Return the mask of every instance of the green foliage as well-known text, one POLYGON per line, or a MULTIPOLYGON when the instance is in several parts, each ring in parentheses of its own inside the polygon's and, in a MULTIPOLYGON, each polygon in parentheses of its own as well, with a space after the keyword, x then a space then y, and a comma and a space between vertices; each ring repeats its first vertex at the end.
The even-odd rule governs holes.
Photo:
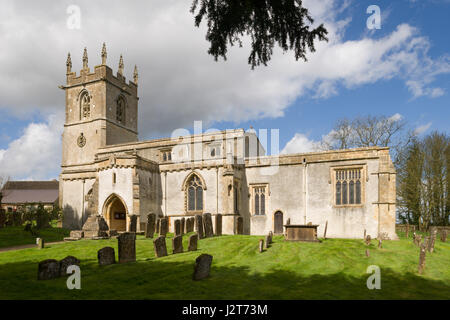
POLYGON ((206 40, 210 42, 209 54, 213 55, 216 60, 220 57, 226 58, 228 44, 232 46, 236 43, 242 46, 242 39, 246 33, 251 39, 251 51, 247 61, 253 68, 261 64, 266 65, 272 56, 274 44, 278 43, 283 51, 294 50, 295 60, 302 59, 306 61, 306 50, 315 51, 314 42, 316 38, 320 41, 327 41, 327 31, 322 24, 316 28, 310 28, 314 21, 300 0, 193 0, 191 11, 195 16, 195 25, 198 27, 203 19, 207 20, 208 29, 206 35, 206 40))
POLYGON ((33 232, 27 231, 26 232, 23 226, 16 227, 8 227, 0 228, 0 248, 31 244, 36 244, 36 237, 41 237, 47 242, 51 242, 62 241, 64 238, 69 236, 70 231, 66 229, 49 227, 51 228, 45 228, 37 231, 33 226, 33 232), (38 233, 33 234, 34 231, 38 233))
MULTIPOLYGON (((383 241, 383 248, 379 249, 374 241, 368 248, 362 240, 340 239, 327 239, 321 243, 287 242, 280 236, 275 236, 273 245, 262 253, 258 252, 259 236, 240 236, 236 235, 203 239, 199 241, 199 250, 155 259, 152 239, 146 239, 142 236, 137 237, 136 246, 137 262, 99 267, 97 260, 97 251, 106 246, 112 246, 115 250, 117 260, 117 240, 85 240, 52 245, 42 250, 30 249, 0 253, 0 299, 236 299, 450 299, 450 243, 436 241, 435 252, 426 256, 426 267, 423 275, 418 275, 419 248, 414 245, 411 238, 407 239, 402 235, 400 241, 383 241), (46 281, 36 281, 37 264, 44 259, 61 259, 71 254, 81 260, 81 290, 67 290, 65 278, 46 281), (213 255, 211 275, 208 279, 196 282, 191 280, 195 258, 204 252, 213 255), (369 265, 378 265, 381 271, 381 290, 368 290, 365 284, 370 274, 366 274, 369 265), (364 256, 367 248, 370 252, 370 257, 364 256)), ((169 254, 172 248, 170 233, 166 239, 169 254)), ((183 240, 183 246, 187 249, 187 235, 183 240)))

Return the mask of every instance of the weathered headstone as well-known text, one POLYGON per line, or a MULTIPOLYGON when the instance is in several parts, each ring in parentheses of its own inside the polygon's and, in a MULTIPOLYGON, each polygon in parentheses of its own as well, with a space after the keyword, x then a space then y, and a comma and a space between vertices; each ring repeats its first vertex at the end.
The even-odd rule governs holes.
POLYGON ((203 239, 204 238, 203 221, 202 216, 200 215, 195 215, 195 226, 197 234, 199 239, 203 239))
POLYGON ((422 240, 422 236, 420 235, 416 235, 416 245, 419 246, 420 246, 422 240))
POLYGON ((129 218, 129 227, 128 232, 136 232, 137 230, 137 215, 130 215, 129 218))
POLYGON ((181 221, 178 219, 174 221, 174 236, 180 236, 181 234, 181 221))
POLYGON ((327 228, 328 222, 327 220, 326 222, 324 232, 324 239, 326 239, 327 228))
POLYGON ((378 239, 378 248, 382 248, 382 239, 380 239, 382 238, 378 239))
POLYGON ((430 240, 431 242, 429 246, 429 252, 431 252, 431 254, 434 250, 437 234, 437 229, 435 228, 433 228, 431 232, 430 240))
POLYGON ((190 225, 190 232, 194 232, 195 226, 195 217, 191 217, 190 220, 191 220, 190 225))
POLYGON ((157 218, 156 223, 156 225, 155 232, 159 234, 160 232, 160 218, 157 218))
POLYGON ((420 247, 420 251, 419 262, 418 270, 419 274, 422 274, 425 268, 426 249, 426 244, 424 243, 422 243, 420 247))
POLYGON ((46 259, 48 260, 41 261, 38 266, 38 280, 48 280, 58 278, 60 277, 60 265, 59 261, 52 259, 46 259))
POLYGON ((164 236, 160 236, 154 240, 154 248, 156 257, 160 257, 167 256, 166 238, 164 236))
POLYGON ((365 241, 366 245, 370 245, 371 243, 371 236, 369 235, 367 235, 365 239, 365 241))
POLYGON ((440 235, 440 239, 442 243, 443 241, 445 244, 447 237, 447 232, 446 230, 442 230, 440 235))
POLYGON ((186 229, 186 219, 183 217, 181 220, 181 233, 183 236, 186 232, 187 234, 186 229))
POLYGON ((195 233, 190 236, 189 235, 188 246, 188 251, 195 251, 197 250, 198 238, 198 234, 195 233))
POLYGON ((209 275, 213 257, 211 255, 207 254, 202 254, 196 259, 194 269, 193 280, 201 280, 207 278, 209 275))
POLYGON ((99 265, 107 265, 114 264, 115 262, 115 253, 114 248, 110 247, 105 247, 99 250, 97 255, 98 257, 98 261, 99 265))
POLYGON ((217 236, 221 236, 222 234, 222 216, 221 214, 217 214, 215 217, 215 235, 217 236))
POLYGON ((271 231, 269 231, 269 245, 273 243, 273 232, 271 231))
POLYGON ((118 236, 118 247, 119 263, 135 262, 136 260, 136 244, 135 242, 136 238, 136 234, 133 232, 124 232, 118 236))
POLYGON ((259 251, 261 254, 264 250, 264 239, 260 239, 259 242, 259 251))
POLYGON ((270 237, 268 234, 265 238, 264 245, 264 249, 268 249, 270 245, 270 237))
POLYGON ((155 231, 155 223, 156 215, 153 213, 151 213, 147 215, 147 223, 145 231, 145 237, 148 238, 153 238, 155 231))
POLYGON ((172 242, 173 254, 182 253, 183 253, 183 239, 182 235, 180 235, 172 238, 172 242))
POLYGON ((159 235, 165 237, 168 231, 168 218, 166 217, 160 219, 160 228, 159 235))
POLYGON ((76 257, 70 256, 68 256, 58 262, 60 263, 60 276, 62 277, 67 276, 67 268, 72 265, 75 265, 80 266, 80 259, 79 261, 76 257))
POLYGON ((408 224, 407 222, 405 235, 408 240, 409 236, 409 222, 408 224))
POLYGON ((38 249, 43 249, 45 247, 45 243, 44 239, 40 238, 37 238, 37 243, 38 249))
POLYGON ((214 234, 213 229, 212 218, 210 213, 204 213, 203 216, 203 223, 205 236, 206 238, 211 237, 213 237, 214 234))
POLYGON ((242 235, 243 233, 243 217, 239 217, 241 216, 237 217, 236 222, 236 234, 242 235))

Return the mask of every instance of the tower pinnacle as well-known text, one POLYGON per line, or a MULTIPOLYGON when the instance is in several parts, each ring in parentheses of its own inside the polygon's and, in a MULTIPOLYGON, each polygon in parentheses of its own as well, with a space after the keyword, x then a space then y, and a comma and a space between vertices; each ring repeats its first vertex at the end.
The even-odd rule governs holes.
POLYGON ((138 83, 138 72, 136 64, 135 66, 133 76, 134 82, 137 86, 138 83))
POLYGON ((83 60, 83 69, 88 69, 88 58, 87 49, 85 46, 83 56, 82 62, 83 60))
POLYGON ((105 43, 103 43, 103 45, 101 55, 102 61, 102 65, 106 65, 107 54, 106 47, 105 43))
POLYGON ((121 54, 119 62, 119 66, 118 73, 123 76, 123 72, 124 68, 123 58, 121 54))
POLYGON ((70 53, 69 51, 67 58, 66 64, 67 70, 67 74, 71 73, 72 63, 70 53))

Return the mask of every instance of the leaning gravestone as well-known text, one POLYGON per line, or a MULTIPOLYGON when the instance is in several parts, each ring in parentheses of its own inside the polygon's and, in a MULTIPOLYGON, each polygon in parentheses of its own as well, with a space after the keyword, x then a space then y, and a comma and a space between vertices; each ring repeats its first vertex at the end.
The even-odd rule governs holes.
POLYGON ((264 245, 265 243, 264 248, 264 249, 268 249, 270 244, 270 235, 267 235, 265 238, 264 245))
POLYGON ((59 261, 53 259, 49 259, 47 260, 41 261, 38 266, 38 280, 48 280, 58 278, 60 277, 60 265, 59 261))
POLYGON ((148 238, 153 238, 155 230, 155 222, 156 216, 154 213, 150 213, 147 217, 147 223, 145 233, 145 237, 148 238))
POLYGON ((118 245, 119 263, 135 262, 136 260, 136 246, 135 242, 136 238, 136 234, 133 232, 124 232, 118 236, 118 245))
POLYGON ((447 232, 446 230, 442 230, 440 237, 441 241, 442 242, 444 242, 445 244, 447 237, 447 232))
POLYGON ((114 248, 110 247, 105 247, 99 250, 97 255, 98 257, 98 261, 99 265, 107 265, 114 264, 115 262, 115 253, 114 248))
POLYGON ((183 239, 182 235, 178 235, 180 236, 175 236, 172 240, 172 242, 173 254, 182 253, 183 253, 183 247, 182 243, 183 239))
POLYGON ((422 274, 425 268, 426 249, 426 245, 425 242, 421 244, 420 249, 419 263, 418 270, 419 274, 422 274))
POLYGON ((206 238, 213 237, 214 233, 213 231, 213 227, 211 215, 210 213, 204 213, 203 216, 203 223, 205 235, 206 238))
POLYGON ((136 232, 137 230, 137 215, 130 215, 129 228, 128 232, 136 232))
POLYGON ((168 218, 166 217, 160 219, 160 230, 159 235, 165 237, 168 231, 168 218))
POLYGON ((215 217, 215 235, 217 236, 221 236, 222 234, 222 216, 221 214, 217 214, 215 217))
POLYGON ((273 242, 273 232, 271 231, 269 231, 269 244, 272 244, 273 242))
POLYGON ((37 238, 37 243, 38 249, 43 249, 45 247, 45 243, 44 239, 40 238, 37 238))
POLYGON ((166 238, 164 236, 160 236, 154 240, 154 248, 156 257, 160 257, 167 256, 166 238))
POLYGON ((261 239, 259 241, 259 251, 261 254, 264 250, 264 241, 265 240, 261 239))
POLYGON ((188 246, 188 251, 195 251, 197 250, 198 238, 198 234, 194 234, 190 236, 189 235, 188 246))
POLYGON ((416 235, 416 245, 419 246, 420 246, 420 244, 422 240, 422 236, 420 235, 416 235))
POLYGON ((184 217, 180 220, 181 228, 181 235, 185 234, 186 232, 185 228, 186 226, 186 220, 184 217))
POLYGON ((203 223, 202 216, 200 215, 195 215, 195 225, 199 240, 204 238, 203 223))
POLYGON ((174 236, 180 236, 181 234, 181 221, 179 219, 174 221, 174 236))
POLYGON ((69 266, 74 265, 80 266, 80 259, 79 261, 76 257, 70 256, 68 256, 58 262, 60 263, 60 276, 62 277, 67 276, 67 270, 69 266))
POLYGON ((242 235, 243 233, 243 218, 241 217, 237 217, 236 226, 236 234, 242 235))
POLYGON ((196 259, 194 269, 193 280, 201 280, 207 278, 209 275, 213 257, 211 255, 207 254, 202 254, 196 259))

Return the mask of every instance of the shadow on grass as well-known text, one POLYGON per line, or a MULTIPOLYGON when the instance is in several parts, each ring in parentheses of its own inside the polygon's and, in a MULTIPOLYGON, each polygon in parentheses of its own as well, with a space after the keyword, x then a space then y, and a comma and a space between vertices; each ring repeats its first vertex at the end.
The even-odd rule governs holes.
POLYGON ((84 259, 81 264, 81 290, 67 290, 65 278, 43 281, 37 281, 37 263, 33 261, 26 261, 19 263, 8 263, 0 265, 0 299, 182 299, 186 300, 205 299, 272 299, 276 300, 289 299, 449 299, 450 286, 448 282, 434 280, 412 273, 401 274, 387 268, 381 269, 381 290, 369 290, 366 285, 367 278, 371 275, 362 272, 360 276, 349 275, 342 272, 331 274, 315 274, 307 276, 291 271, 272 269, 264 273, 257 273, 244 266, 223 266, 224 261, 213 262, 210 278, 200 281, 193 281, 192 276, 195 259, 201 252, 188 252, 159 259, 154 258, 133 263, 98 266, 96 259, 84 259), (175 257, 189 254, 189 261, 170 261, 170 257, 175 257))

